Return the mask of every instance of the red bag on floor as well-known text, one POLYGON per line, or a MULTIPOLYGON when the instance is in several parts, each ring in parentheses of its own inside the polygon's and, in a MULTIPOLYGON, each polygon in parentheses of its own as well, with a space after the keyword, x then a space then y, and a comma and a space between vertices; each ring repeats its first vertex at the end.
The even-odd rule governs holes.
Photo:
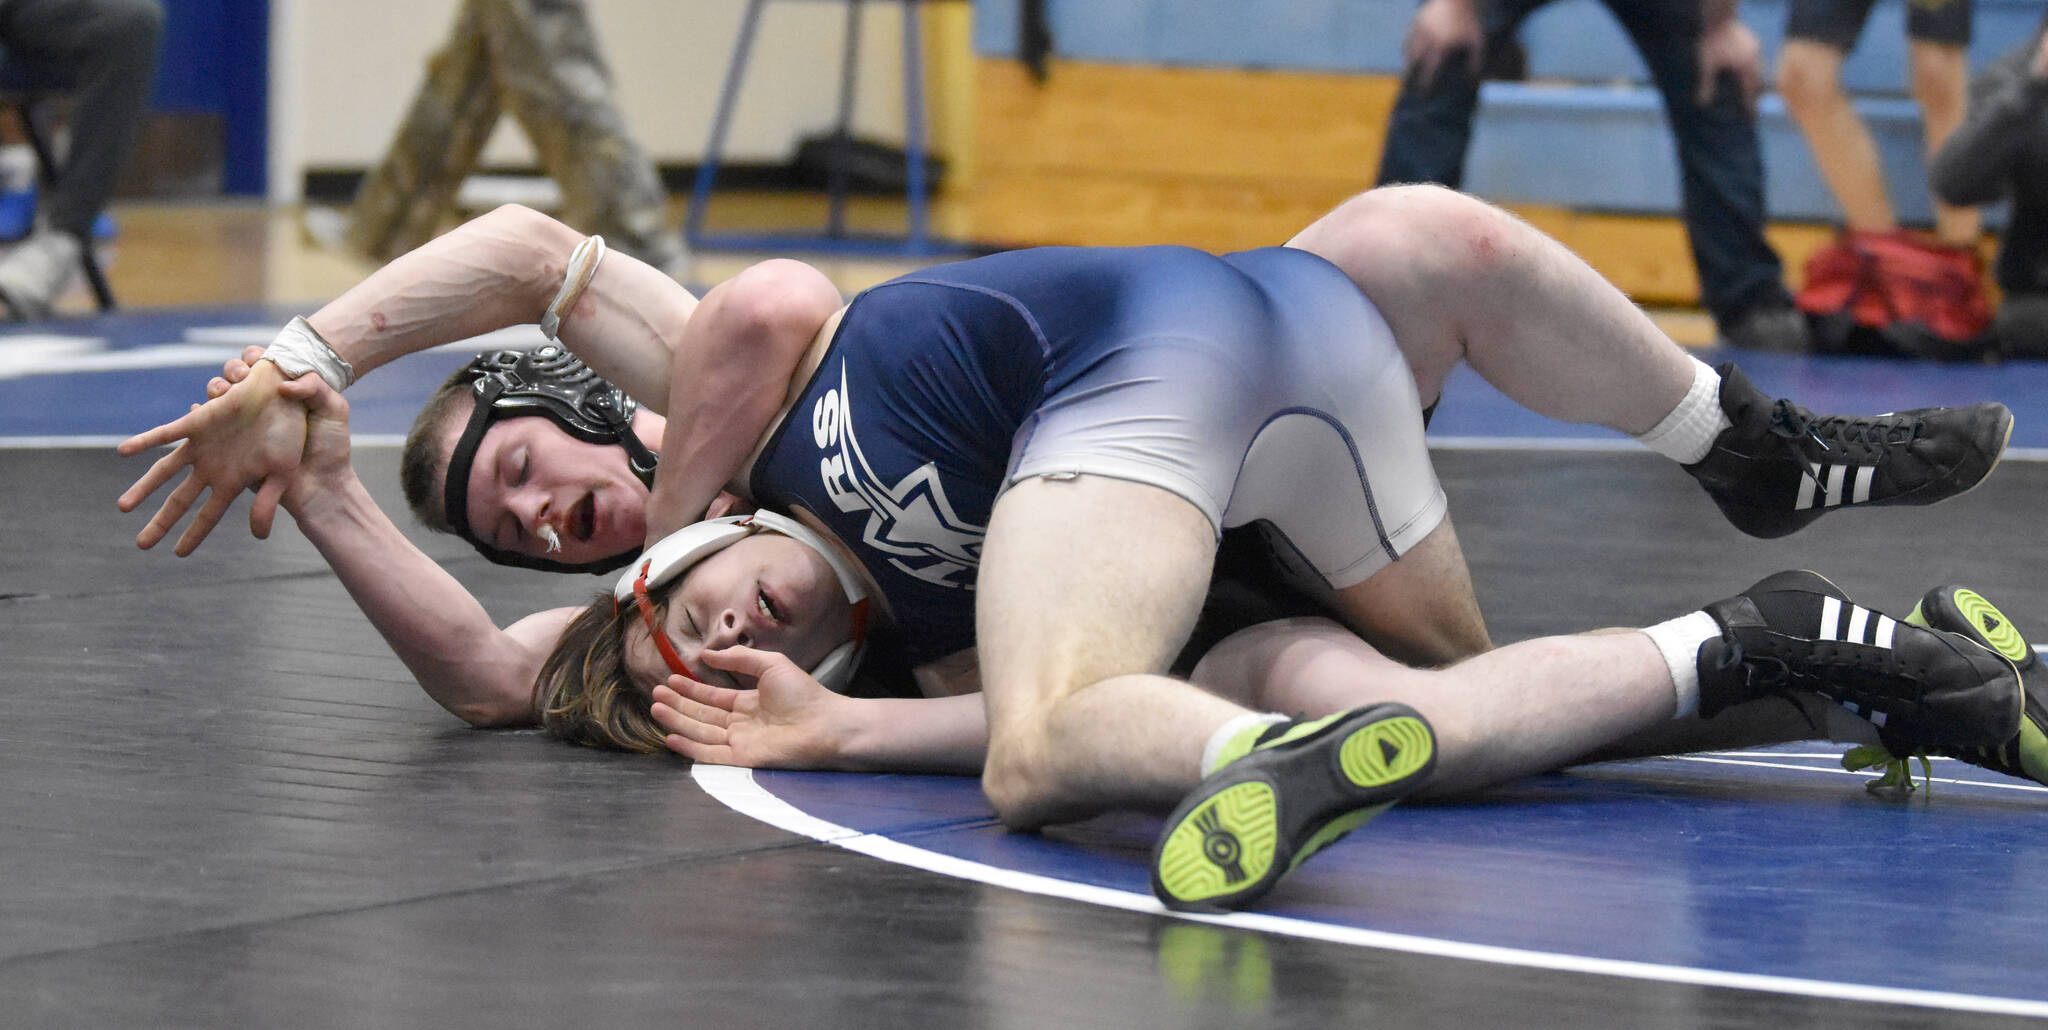
POLYGON ((1812 324, 1816 350, 1823 353, 1865 353, 1907 355, 1942 360, 1984 360, 1997 354, 1989 332, 1991 313, 1984 287, 1981 261, 1973 249, 1944 246, 1907 232, 1871 233, 1851 231, 1811 257, 1806 266, 1806 284, 1794 300, 1812 324))

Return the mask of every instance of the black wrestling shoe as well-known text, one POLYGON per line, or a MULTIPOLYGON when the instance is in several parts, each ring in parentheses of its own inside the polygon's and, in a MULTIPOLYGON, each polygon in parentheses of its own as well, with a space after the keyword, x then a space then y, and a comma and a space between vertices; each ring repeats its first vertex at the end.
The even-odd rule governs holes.
POLYGON ((1419 713, 1399 703, 1380 703, 1318 719, 1280 723, 1262 732, 1241 756, 1223 763, 1191 792, 1170 815, 1152 856, 1152 886, 1156 897, 1170 909, 1212 911, 1240 908, 1258 899, 1302 861, 1369 820, 1418 787, 1433 771, 1436 748, 1432 729, 1419 713))
POLYGON ((1769 576, 1740 594, 1705 608, 1724 631, 1699 649, 1700 714, 1710 717, 1729 705, 1789 691, 1815 692, 1874 724, 1894 755, 1941 748, 1998 747, 2019 732, 2023 699, 2019 676, 2008 661, 1966 636, 1908 625, 1852 602, 1830 581, 1811 571, 1788 571, 1769 576))
MULTIPOLYGON (((2048 706, 2033 692, 2024 690, 2029 676, 2037 677, 2042 664, 2033 648, 2003 612, 1977 592, 1966 587, 1949 585, 1929 590, 1905 621, 1910 624, 1959 634, 1985 646, 2012 663, 2021 680, 2024 696, 2023 714, 2018 733, 1996 747, 1966 748, 1931 748, 1932 752, 2010 776, 2048 785, 2048 706)), ((1843 765, 1851 770, 1884 767, 1884 776, 1868 785, 1875 791, 1891 789, 1912 790, 1908 762, 1923 755, 1911 751, 1895 752, 1887 745, 1857 747, 1844 756, 1843 765)))
POLYGON ((1733 364, 1717 368, 1722 380, 1720 403, 1732 426, 1721 433, 1704 460, 1684 467, 1700 482, 1733 525, 1751 536, 1773 538, 1793 533, 1832 509, 1854 505, 1926 505, 1963 493, 1984 479, 1997 464, 2013 426, 2011 412, 1995 401, 1959 408, 1928 408, 1870 417, 1817 415, 1787 400, 1773 400, 1755 388, 1733 364))

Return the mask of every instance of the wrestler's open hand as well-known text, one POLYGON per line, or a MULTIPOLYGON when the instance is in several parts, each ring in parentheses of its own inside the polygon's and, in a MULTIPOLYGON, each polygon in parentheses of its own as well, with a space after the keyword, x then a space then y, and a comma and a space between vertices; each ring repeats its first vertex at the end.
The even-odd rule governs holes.
POLYGON ((652 717, 667 733, 668 749, 694 761, 754 768, 818 769, 835 767, 848 706, 859 702, 830 692, 782 654, 735 646, 721 650, 700 652, 700 659, 710 666, 756 680, 756 690, 722 687, 674 676, 653 691, 652 717))
POLYGON ((177 543, 175 553, 188 556, 210 532, 244 489, 256 492, 249 516, 252 534, 267 538, 280 499, 305 450, 307 426, 305 404, 314 394, 314 383, 286 381, 274 365, 263 363, 248 371, 244 378, 202 405, 195 405, 186 415, 123 441, 116 450, 127 457, 173 441, 179 445, 150 469, 116 500, 122 511, 132 511, 182 470, 189 470, 136 539, 145 550, 162 541, 203 495, 208 495, 177 543))

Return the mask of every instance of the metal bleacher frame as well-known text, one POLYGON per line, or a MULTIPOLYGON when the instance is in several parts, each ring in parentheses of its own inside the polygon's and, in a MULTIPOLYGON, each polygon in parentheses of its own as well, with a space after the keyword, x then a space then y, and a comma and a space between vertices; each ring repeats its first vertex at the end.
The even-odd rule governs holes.
MULTIPOLYGON (((920 4, 937 0, 880 0, 902 6, 907 223, 904 235, 862 234, 846 228, 846 203, 851 184, 844 159, 831 161, 827 184, 829 203, 827 222, 820 234, 742 233, 712 234, 704 226, 733 113, 768 0, 748 0, 721 90, 711 132, 694 184, 684 223, 685 238, 692 248, 703 250, 798 251, 860 256, 925 256, 969 251, 969 245, 933 237, 930 225, 930 185, 926 172, 927 155, 922 44, 918 13, 920 4)), ((863 13, 867 0, 832 0, 847 4, 833 145, 845 147, 851 139, 863 13)))

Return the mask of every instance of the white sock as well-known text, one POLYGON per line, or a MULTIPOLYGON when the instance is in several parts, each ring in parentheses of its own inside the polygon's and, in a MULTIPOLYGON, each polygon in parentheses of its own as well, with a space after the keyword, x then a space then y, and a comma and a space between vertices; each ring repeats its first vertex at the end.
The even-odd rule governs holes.
POLYGON ((1203 751, 1200 769, 1203 777, 1214 771, 1225 748, 1241 733, 1253 727, 1262 727, 1288 721, 1288 717, 1280 714, 1250 712, 1232 718, 1212 733, 1203 751))
POLYGON ((1675 718, 1686 718, 1698 710, 1700 685, 1697 667, 1697 658, 1700 647, 1704 642, 1721 634, 1720 625, 1704 611, 1694 612, 1640 630, 1655 644, 1663 658, 1673 681, 1676 704, 1675 718))
POLYGON ((1646 446, 1682 464, 1693 464, 1705 459, 1719 433, 1732 426, 1718 400, 1722 379, 1712 368, 1693 357, 1694 379, 1687 392, 1672 411, 1652 429, 1636 438, 1646 446))

